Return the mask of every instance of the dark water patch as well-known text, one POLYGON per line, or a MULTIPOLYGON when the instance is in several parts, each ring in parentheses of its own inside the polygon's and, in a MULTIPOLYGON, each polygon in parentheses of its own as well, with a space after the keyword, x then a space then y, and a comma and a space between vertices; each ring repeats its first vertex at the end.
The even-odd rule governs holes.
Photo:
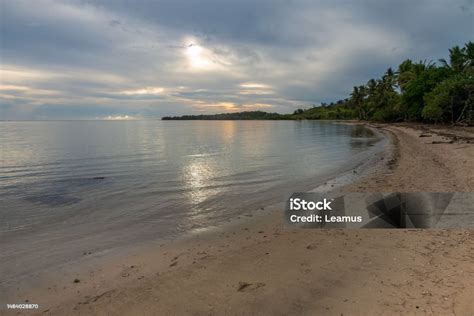
POLYGON ((47 195, 33 196, 25 197, 25 200, 34 203, 52 207, 64 206, 68 205, 72 205, 80 202, 82 200, 79 198, 66 195, 56 194, 51 194, 47 195))

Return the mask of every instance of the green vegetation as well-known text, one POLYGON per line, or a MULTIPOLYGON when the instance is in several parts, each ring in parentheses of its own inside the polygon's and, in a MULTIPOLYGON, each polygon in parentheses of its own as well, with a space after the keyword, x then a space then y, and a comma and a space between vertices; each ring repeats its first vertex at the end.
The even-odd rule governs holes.
POLYGON ((365 85, 354 87, 351 97, 344 105, 348 108, 357 108, 357 118, 366 120, 385 121, 391 122, 396 121, 415 121, 474 124, 474 42, 469 42, 463 47, 456 46, 449 50, 449 61, 441 60, 439 66, 431 62, 422 61, 415 63, 408 59, 400 64, 395 73, 390 67, 380 79, 372 79, 365 85))
POLYGON ((353 119, 390 122, 410 121, 474 125, 474 42, 467 42, 464 47, 455 46, 449 50, 449 60, 439 60, 439 65, 432 62, 423 61, 415 62, 409 59, 402 62, 398 67, 396 71, 390 68, 379 79, 370 79, 365 85, 355 86, 349 98, 329 104, 323 103, 319 106, 308 109, 298 109, 292 114, 265 113, 260 111, 210 115, 167 117, 162 119, 181 119, 185 120, 194 119, 230 119, 234 120, 265 119, 353 119))
POLYGON ((357 110, 351 107, 348 107, 347 104, 348 100, 341 100, 336 103, 327 104, 323 103, 319 106, 304 110, 300 109, 297 110, 292 114, 282 116, 286 119, 297 119, 320 120, 336 120, 353 119, 357 118, 357 110))
POLYGON ((175 117, 163 117, 162 120, 264 120, 281 119, 282 115, 275 113, 269 113, 261 111, 245 111, 247 112, 227 113, 218 114, 200 115, 187 115, 175 117))

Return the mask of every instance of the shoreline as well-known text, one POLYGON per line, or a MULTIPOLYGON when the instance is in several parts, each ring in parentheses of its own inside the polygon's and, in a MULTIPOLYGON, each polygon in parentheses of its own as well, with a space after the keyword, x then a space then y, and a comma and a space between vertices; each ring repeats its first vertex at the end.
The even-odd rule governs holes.
MULTIPOLYGON (((150 242, 140 249, 132 249, 126 259, 117 260, 112 256, 102 261, 98 258, 84 260, 83 271, 61 270, 53 275, 61 275, 47 292, 25 290, 30 302, 40 304, 39 313, 46 311, 51 314, 132 314, 138 306, 145 313, 206 314, 276 314, 299 313, 354 314, 407 313, 413 314, 438 313, 467 313, 474 288, 474 272, 469 262, 474 259, 469 253, 474 232, 470 230, 303 230, 285 228, 277 205, 259 212, 250 220, 244 216, 243 221, 168 244, 150 242)), ((439 153, 424 160, 406 156, 415 148, 409 147, 429 138, 439 150, 455 145, 466 156, 472 152, 473 145, 466 139, 450 143, 442 136, 419 137, 419 130, 394 125, 370 126, 390 135, 392 141, 381 157, 374 157, 374 167, 356 174, 359 179, 349 184, 341 180, 341 176, 326 183, 326 188, 340 189, 346 192, 391 191, 402 188, 429 191, 440 187, 430 183, 421 174, 413 174, 413 169, 440 168, 447 156, 439 153), (407 185, 406 181, 417 176, 421 179, 407 185)), ((472 191, 472 174, 464 172, 465 179, 461 179, 463 167, 435 175, 441 188, 472 191), (455 177, 452 184, 446 176, 455 177)), ((43 286, 47 278, 36 281, 43 286)), ((467 160, 465 170, 473 163, 467 160)))

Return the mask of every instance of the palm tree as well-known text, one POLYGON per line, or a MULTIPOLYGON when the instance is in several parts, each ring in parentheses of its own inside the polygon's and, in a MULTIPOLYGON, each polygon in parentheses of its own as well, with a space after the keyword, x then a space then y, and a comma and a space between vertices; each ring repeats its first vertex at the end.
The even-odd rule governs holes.
POLYGON ((396 74, 390 66, 385 73, 382 78, 383 90, 386 91, 393 91, 394 87, 396 83, 396 74))
POLYGON ((397 77, 397 82, 399 86, 402 93, 404 92, 407 84, 409 82, 416 78, 414 71, 414 66, 413 62, 409 59, 408 59, 404 61, 398 66, 397 77))
POLYGON ((377 87, 377 81, 374 79, 370 79, 367 83, 367 87, 369 96, 375 93, 375 91, 377 87))
POLYGON ((465 52, 466 62, 466 66, 465 70, 470 71, 474 76, 474 42, 470 42, 466 43, 464 48, 465 52))
POLYGON ((353 91, 351 94, 351 99, 354 106, 354 107, 358 109, 358 113, 359 119, 363 120, 367 119, 366 114, 366 112, 364 108, 364 101, 366 94, 366 90, 364 86, 363 85, 358 87, 354 85, 353 91))
POLYGON ((439 59, 440 63, 445 67, 456 73, 462 73, 465 68, 467 59, 466 52, 466 48, 461 48, 458 46, 454 46, 453 48, 449 49, 449 62, 444 59, 439 59))
POLYGON ((399 87, 402 94, 405 92, 407 87, 409 83, 419 77, 422 73, 437 66, 433 61, 421 60, 417 63, 413 63, 409 58, 401 63, 398 67, 396 75, 397 82, 399 87))

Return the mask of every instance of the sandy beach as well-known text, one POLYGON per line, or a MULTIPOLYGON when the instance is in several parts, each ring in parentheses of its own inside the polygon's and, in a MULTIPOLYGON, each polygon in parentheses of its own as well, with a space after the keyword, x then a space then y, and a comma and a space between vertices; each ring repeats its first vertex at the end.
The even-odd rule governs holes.
MULTIPOLYGON (((39 314, 66 315, 187 315, 278 315, 295 314, 328 315, 378 315, 382 314, 411 315, 472 315, 474 290, 474 230, 314 230, 290 229, 284 226, 280 206, 273 206, 254 212, 236 223, 174 242, 158 242, 131 249, 126 257, 84 255, 81 262, 18 283, 15 297, 26 297, 30 303, 40 304, 39 314)), ((336 179, 327 185, 348 192, 403 191, 474 192, 474 136, 472 127, 455 129, 420 125, 372 125, 390 138, 391 142, 375 166, 355 182, 341 187, 336 179)))

